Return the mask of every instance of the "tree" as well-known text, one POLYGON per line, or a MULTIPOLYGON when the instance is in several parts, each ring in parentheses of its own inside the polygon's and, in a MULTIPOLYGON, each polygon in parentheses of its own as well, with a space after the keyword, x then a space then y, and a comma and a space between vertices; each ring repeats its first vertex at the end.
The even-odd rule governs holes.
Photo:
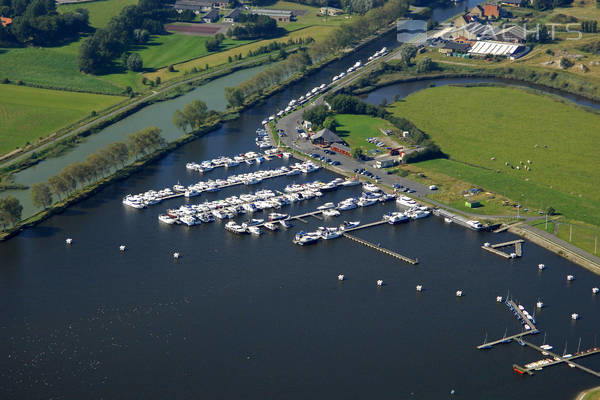
POLYGON ((314 126, 314 128, 318 128, 322 127, 325 120, 329 115, 329 110, 327 106, 323 105, 318 105, 303 111, 303 119, 310 121, 314 126))
POLYGON ((546 215, 551 216, 555 215, 556 214, 556 210, 551 206, 549 206, 546 210, 546 215))
POLYGON ((417 48, 413 45, 404 43, 401 47, 400 50, 401 60, 407 65, 411 65, 411 60, 415 57, 417 53, 417 48))
POLYGON ((207 105, 203 101, 197 100, 185 105, 182 111, 176 110, 174 114, 173 121, 174 125, 185 132, 188 126, 193 130, 197 130, 204 122, 208 112, 207 105))
POLYGON ((327 117, 326 117, 323 123, 323 127, 330 130, 330 131, 335 132, 338 125, 338 123, 334 117, 333 116, 329 116, 327 117))
POLYGON ((230 106, 235 107, 243 106, 245 97, 243 92, 241 89, 234 87, 226 87, 225 90, 225 96, 230 106))
POLYGON ((114 165, 119 164, 122 168, 129 159, 129 153, 126 144, 122 142, 111 143, 107 148, 109 154, 111 159, 114 165))
POLYGON ((433 63, 431 59, 432 58, 426 57, 419 60, 416 65, 418 74, 419 73, 423 73, 431 71, 433 68, 433 63))
POLYGON ((566 69, 567 69, 573 65, 573 62, 567 58, 566 57, 562 57, 560 60, 559 64, 561 68, 566 69))
POLYGON ((133 71, 140 72, 143 68, 143 62, 142 58, 139 54, 135 53, 132 53, 132 54, 128 56, 126 63, 127 69, 133 71))
POLYGON ((66 194, 68 190, 67 183, 60 176, 56 175, 55 175, 48 178, 48 182, 51 192, 61 199, 66 194))
POLYGON ((22 212, 23 208, 18 199, 12 196, 8 196, 5 198, 0 200, 0 222, 4 227, 8 225, 14 226, 17 222, 21 220, 22 212))
POLYGON ((45 182, 42 182, 31 185, 30 194, 32 202, 35 207, 40 208, 47 209, 52 203, 52 193, 49 185, 45 182))
POLYGON ((358 147, 357 147, 353 149, 352 150, 351 154, 354 159, 361 160, 364 158, 364 154, 362 148, 358 147))

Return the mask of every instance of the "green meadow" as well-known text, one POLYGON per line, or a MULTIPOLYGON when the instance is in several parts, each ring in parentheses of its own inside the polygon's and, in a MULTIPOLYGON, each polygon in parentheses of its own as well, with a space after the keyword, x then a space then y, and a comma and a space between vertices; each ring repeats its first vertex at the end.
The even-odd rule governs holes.
POLYGON ((90 25, 97 28, 106 26, 112 17, 117 16, 123 7, 137 4, 139 0, 95 0, 97 1, 83 3, 59 5, 57 8, 61 13, 72 11, 79 8, 87 9, 89 11, 90 21, 90 25))
POLYGON ((352 149, 360 147, 366 150, 373 149, 377 149, 377 146, 366 141, 367 138, 381 136, 383 135, 379 129, 392 129, 393 127, 389 122, 379 118, 375 118, 367 115, 335 114, 335 120, 339 125, 336 132, 341 138, 345 140, 352 149))
POLYGON ((471 87, 446 86, 427 89, 409 96, 405 99, 388 107, 396 115, 409 119, 430 136, 451 159, 417 163, 419 167, 466 181, 507 197, 530 208, 551 206, 567 217, 600 225, 600 159, 597 155, 597 144, 600 140, 600 114, 563 102, 552 97, 516 88, 487 86, 471 87))
POLYGON ((34 143, 37 139, 48 136, 60 128, 75 122, 89 115, 91 110, 99 111, 123 100, 123 97, 43 89, 12 85, 0 85, 0 135, 0 154, 5 154, 29 143, 34 143))

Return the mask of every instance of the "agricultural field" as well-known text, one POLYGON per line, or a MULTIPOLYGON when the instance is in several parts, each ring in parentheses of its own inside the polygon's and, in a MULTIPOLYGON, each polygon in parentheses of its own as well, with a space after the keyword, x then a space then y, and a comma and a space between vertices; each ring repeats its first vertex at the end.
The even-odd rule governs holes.
POLYGON ((334 26, 312 26, 307 28, 297 30, 279 38, 255 41, 247 44, 217 53, 215 53, 186 62, 175 65, 175 72, 169 72, 166 67, 157 71, 144 74, 147 78, 155 80, 159 76, 163 82, 170 79, 180 76, 195 67, 202 70, 207 63, 210 68, 228 63, 228 58, 240 54, 245 58, 249 50, 255 50, 272 42, 285 42, 291 39, 306 38, 311 37, 316 40, 320 40, 333 30, 334 26))
POLYGON ((72 11, 79 8, 87 9, 89 11, 90 21, 90 25, 97 28, 106 26, 111 18, 119 13, 124 6, 134 5, 138 3, 138 0, 97 0, 91 2, 72 4, 58 5, 57 10, 62 13, 72 11))
POLYGON ((389 108, 396 115, 409 119, 428 134, 450 158, 423 162, 416 164, 425 170, 451 176, 511 199, 533 209, 551 206, 568 218, 600 225, 600 188, 597 184, 600 178, 600 159, 595 155, 600 133, 596 128, 600 122, 600 115, 554 98, 511 87, 464 87, 446 86, 424 90, 409 96, 404 101, 392 104, 389 108))
POLYGON ((367 115, 337 114, 334 118, 339 125, 337 128, 336 133, 349 144, 352 149, 357 148, 362 148, 365 150, 378 149, 377 146, 366 141, 367 138, 383 136, 382 132, 378 129, 393 129, 393 127, 389 122, 379 118, 375 118, 367 115))
POLYGON ((100 111, 123 100, 123 97, 50 90, 13 85, 0 85, 0 132, 0 154, 4 154, 30 143, 34 143, 37 139, 48 136, 58 129, 75 122, 89 115, 92 110, 100 111))
POLYGON ((43 48, 38 47, 16 48, 0 48, 0 79, 7 78, 14 82, 21 80, 24 84, 49 88, 110 94, 121 94, 125 88, 97 76, 81 74, 79 70, 77 57, 79 46, 79 41, 64 46, 43 48))
MULTIPOLYGON (((178 34, 170 34, 166 35, 153 35, 148 43, 133 50, 142 56, 144 68, 156 69, 178 63, 205 56, 210 53, 206 50, 205 43, 211 38, 207 36, 202 36, 178 34)), ((250 41, 242 41, 226 39, 220 44, 223 51, 248 43, 250 41)))

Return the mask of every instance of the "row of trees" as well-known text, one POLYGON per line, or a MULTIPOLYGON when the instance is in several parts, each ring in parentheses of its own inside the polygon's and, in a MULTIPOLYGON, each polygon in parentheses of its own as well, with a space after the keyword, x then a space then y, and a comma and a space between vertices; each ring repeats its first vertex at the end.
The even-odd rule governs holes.
POLYGON ((239 21, 227 31, 227 36, 234 38, 243 40, 270 37, 276 35, 278 31, 276 20, 265 15, 251 14, 243 14, 239 16, 239 21))
POLYGON ((265 90, 284 81, 297 72, 302 72, 311 64, 311 60, 307 52, 302 50, 288 56, 285 60, 265 69, 248 80, 235 87, 226 87, 224 92, 230 107, 237 107, 243 105, 245 100, 252 95, 259 94, 265 90))
POLYGON ((123 8, 119 15, 112 18, 104 29, 97 29, 91 37, 82 42, 79 53, 79 69, 86 73, 98 73, 110 66, 113 59, 122 55, 130 45, 147 40, 150 34, 156 34, 164 32, 164 23, 174 11, 165 8, 160 0, 139 0, 138 5, 127 6, 123 8))
POLYGON ((0 24, 0 43, 7 45, 23 44, 44 45, 56 44, 67 39, 76 39, 80 33, 89 30, 89 15, 86 9, 77 9, 73 12, 57 13, 54 0, 0 0, 0 16, 13 18, 13 23, 5 27, 0 24))
POLYGON ((88 156, 85 161, 74 163, 65 167, 57 174, 48 178, 47 182, 42 182, 31 186, 30 194, 34 206, 45 209, 49 207, 56 198, 61 200, 79 188, 84 187, 105 177, 117 168, 123 168, 131 158, 137 159, 167 145, 161 134, 161 130, 156 127, 149 127, 128 135, 125 142, 116 142, 88 156))
POLYGON ((394 21, 403 16, 408 12, 408 0, 388 0, 384 5, 369 10, 364 16, 356 16, 349 22, 343 24, 328 35, 328 37, 314 44, 311 48, 311 59, 315 63, 329 57, 329 56, 355 44, 366 37, 387 26, 394 21))

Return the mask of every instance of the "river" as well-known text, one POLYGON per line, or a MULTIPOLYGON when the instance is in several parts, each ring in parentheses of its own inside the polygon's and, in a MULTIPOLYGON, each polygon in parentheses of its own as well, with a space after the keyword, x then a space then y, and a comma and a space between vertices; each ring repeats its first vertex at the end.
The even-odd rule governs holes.
MULTIPOLYGON (((3 399, 39 398, 182 399, 343 398, 426 399, 454 397, 460 399, 568 398, 581 389, 597 384, 595 378, 565 366, 554 366, 531 377, 516 376, 510 366, 542 358, 536 352, 513 343, 487 351, 475 350, 487 334, 491 339, 518 332, 521 326, 496 297, 510 291, 531 313, 538 298, 548 306, 535 314, 539 325, 558 352, 575 352, 581 336, 583 349, 594 346, 599 329, 598 300, 591 292, 592 286, 600 286, 600 278, 529 242, 524 245, 524 258, 508 261, 481 250, 481 243, 513 239, 512 234, 477 233, 433 217, 398 226, 383 225, 360 232, 356 235, 421 261, 415 267, 342 238, 304 248, 291 244, 293 233, 348 220, 375 221, 395 204, 355 210, 330 222, 310 219, 288 231, 241 237, 227 233, 220 222, 191 228, 159 225, 157 214, 185 202, 178 198, 145 210, 131 210, 120 203, 125 194, 257 169, 243 165, 231 171, 215 170, 203 176, 185 171, 185 163, 254 149, 254 131, 264 116, 384 45, 391 47, 395 36, 390 35, 275 95, 209 134, 180 148, 131 177, 106 188, 96 195, 0 245, 0 394, 3 399), (576 322, 569 318, 574 311, 583 317, 576 322), (417 283, 426 286, 423 293, 414 291, 417 283), (461 299, 453 295, 459 288, 466 293, 461 299), (379 289, 374 283, 381 278, 387 284, 379 289), (576 280, 568 284, 566 274, 575 274, 576 280), (536 264, 544 263, 549 267, 541 273, 536 264), (338 282, 338 273, 346 274, 347 281, 338 282), (177 261, 172 258, 174 250, 183 254, 177 261), (64 244, 67 237, 75 239, 71 247, 64 244), (118 252, 120 244, 127 244, 127 252, 118 252)), ((232 188, 192 199, 194 203, 256 190, 260 187, 281 188, 292 181, 329 180, 336 175, 321 170, 313 175, 275 178, 253 187, 232 188)), ((323 198, 284 209, 293 214, 361 193, 356 186, 326 194, 323 198)), ((600 358, 591 356, 580 363, 600 370, 600 358)), ((261 165, 270 169, 287 162, 279 160, 261 165)), ((529 340, 542 344, 540 335, 529 340)), ((159 123, 150 117, 146 124, 159 123)))

